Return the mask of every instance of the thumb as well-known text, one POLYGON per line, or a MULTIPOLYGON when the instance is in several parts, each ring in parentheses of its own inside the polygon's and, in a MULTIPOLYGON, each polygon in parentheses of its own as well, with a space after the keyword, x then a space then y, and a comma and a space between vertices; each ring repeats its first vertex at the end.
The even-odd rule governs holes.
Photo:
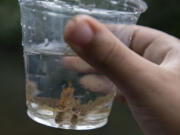
MULTIPOLYGON (((154 80, 150 77, 152 72, 158 72, 157 69, 158 69, 156 65, 146 60, 128 48, 109 31, 107 27, 91 17, 84 15, 79 15, 72 19, 67 25, 65 29, 65 40, 72 48, 76 53, 90 64, 108 76, 116 85, 122 89, 130 89, 134 88, 141 89, 139 85, 143 82, 145 87, 146 83, 144 82, 149 82, 149 78, 150 79, 154 80)), ((148 86, 152 84, 147 83, 148 86)))

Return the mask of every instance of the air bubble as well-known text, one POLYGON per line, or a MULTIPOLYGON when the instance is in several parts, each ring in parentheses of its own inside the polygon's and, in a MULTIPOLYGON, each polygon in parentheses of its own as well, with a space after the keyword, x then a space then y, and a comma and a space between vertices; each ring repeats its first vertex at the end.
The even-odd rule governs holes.
POLYGON ((28 26, 28 29, 31 30, 33 28, 30 26, 28 26))
POLYGON ((45 22, 47 19, 47 17, 44 16, 43 19, 45 22))
POLYGON ((24 28, 26 28, 26 25, 21 26, 24 28))
POLYGON ((33 12, 36 12, 36 9, 32 9, 33 12))
POLYGON ((113 0, 109 2, 114 5, 118 4, 118 2, 113 0))

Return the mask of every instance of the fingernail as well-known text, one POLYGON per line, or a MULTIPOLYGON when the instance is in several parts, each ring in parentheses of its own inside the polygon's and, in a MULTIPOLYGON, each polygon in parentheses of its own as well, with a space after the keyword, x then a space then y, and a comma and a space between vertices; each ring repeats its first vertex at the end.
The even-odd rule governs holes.
POLYGON ((83 20, 73 20, 69 21, 65 29, 65 35, 64 33, 65 37, 64 35, 65 41, 66 41, 72 45, 84 46, 85 45, 89 43, 93 37, 93 31, 89 25, 87 21, 83 20))

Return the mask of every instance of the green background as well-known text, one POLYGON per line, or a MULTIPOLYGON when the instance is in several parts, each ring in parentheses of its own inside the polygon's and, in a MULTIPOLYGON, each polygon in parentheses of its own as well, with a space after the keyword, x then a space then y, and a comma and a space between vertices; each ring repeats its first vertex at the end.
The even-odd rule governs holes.
MULTIPOLYGON (((26 135, 38 134, 45 135, 103 135, 107 135, 111 134, 116 135, 142 135, 142 134, 131 114, 126 106, 121 104, 116 103, 113 108, 109 123, 104 127, 96 130, 90 131, 71 131, 49 128, 36 123, 29 119, 26 114, 25 97, 24 74, 23 57, 21 43, 21 31, 19 13, 19 8, 17 0, 0 0, 0 130, 1 128, 0 134, 9 135, 13 134, 26 135)), ((173 35, 180 38, 180 0, 146 0, 149 6, 147 12, 142 15, 139 21, 139 24, 158 29, 173 35)))

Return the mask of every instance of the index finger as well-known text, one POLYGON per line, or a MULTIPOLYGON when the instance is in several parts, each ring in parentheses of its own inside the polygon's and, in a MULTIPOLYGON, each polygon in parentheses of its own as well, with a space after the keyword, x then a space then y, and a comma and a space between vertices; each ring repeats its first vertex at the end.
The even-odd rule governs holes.
POLYGON ((157 39, 164 37, 170 37, 170 36, 160 31, 153 29, 141 26, 135 25, 116 24, 115 24, 106 24, 107 28, 120 40, 134 51, 137 53, 142 55, 147 47, 154 41, 157 39))
POLYGON ((176 49, 177 47, 177 38, 174 37, 160 31, 153 29, 141 26, 133 25, 112 24, 108 24, 107 27, 118 39, 124 43, 132 50, 141 56, 142 56, 146 59, 156 64, 160 65, 165 59, 167 55, 172 49, 176 49))

